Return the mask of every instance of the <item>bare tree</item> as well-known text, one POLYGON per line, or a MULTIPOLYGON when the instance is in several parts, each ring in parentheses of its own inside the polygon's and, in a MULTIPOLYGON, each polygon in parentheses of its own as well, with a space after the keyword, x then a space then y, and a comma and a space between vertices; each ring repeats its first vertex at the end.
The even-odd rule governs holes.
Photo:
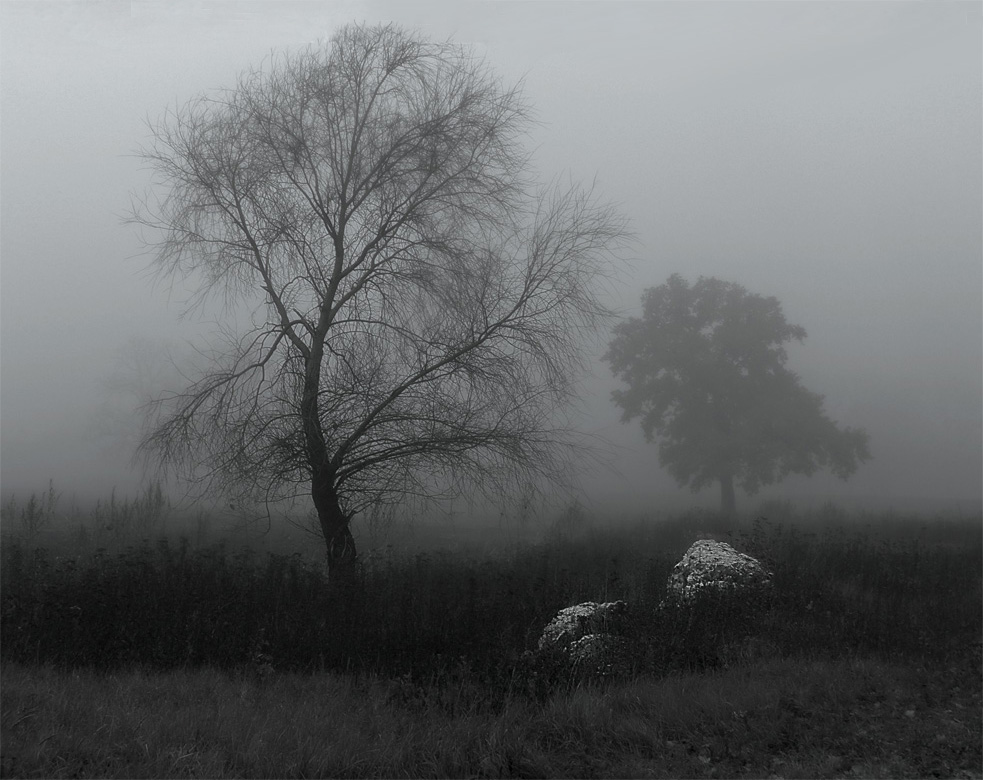
POLYGON ((349 570, 356 552, 348 523, 361 510, 411 495, 434 497, 476 486, 493 491, 528 473, 550 473, 560 462, 564 440, 556 414, 571 393, 585 335, 607 314, 597 293, 624 231, 623 221, 585 190, 535 187, 521 140, 531 122, 519 88, 507 88, 465 48, 423 40, 392 25, 343 27, 327 44, 273 57, 266 67, 243 74, 233 89, 196 98, 152 125, 152 142, 144 152, 166 194, 135 209, 136 220, 157 230, 153 259, 161 273, 199 279, 202 298, 219 291, 228 302, 251 306, 251 327, 215 346, 208 369, 183 392, 162 399, 142 448, 162 465, 174 465, 202 487, 269 501, 309 490, 325 541, 331 575, 349 570))

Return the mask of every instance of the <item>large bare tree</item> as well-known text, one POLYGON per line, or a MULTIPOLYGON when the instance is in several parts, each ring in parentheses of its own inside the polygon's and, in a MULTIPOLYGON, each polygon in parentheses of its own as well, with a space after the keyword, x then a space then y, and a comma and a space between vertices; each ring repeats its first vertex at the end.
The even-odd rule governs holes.
POLYGON ((569 399, 585 336, 607 314, 598 293, 625 228, 614 212, 583 189, 537 186, 522 141, 531 124, 519 87, 506 87, 470 50, 421 38, 391 26, 345 26, 325 44, 278 56, 241 76, 233 88, 196 98, 152 124, 152 141, 142 152, 155 171, 157 189, 134 211, 137 221, 154 229, 153 258, 162 275, 190 276, 204 297, 217 294, 248 309, 251 324, 213 346, 207 369, 181 392, 161 398, 142 446, 160 465, 171 464, 205 490, 235 492, 266 501, 310 492, 333 573, 348 570, 356 555, 349 521, 366 507, 407 497, 455 494, 467 486, 498 490, 514 479, 555 469, 566 441, 556 412, 569 399))

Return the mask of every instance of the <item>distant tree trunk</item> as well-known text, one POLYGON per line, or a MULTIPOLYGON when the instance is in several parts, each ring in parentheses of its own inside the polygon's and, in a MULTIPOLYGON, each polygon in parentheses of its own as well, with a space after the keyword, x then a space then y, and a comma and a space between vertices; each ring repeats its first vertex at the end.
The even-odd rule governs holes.
POLYGON ((736 514, 736 500, 732 474, 727 473, 721 475, 719 479, 721 491, 721 513, 727 517, 731 517, 736 514))

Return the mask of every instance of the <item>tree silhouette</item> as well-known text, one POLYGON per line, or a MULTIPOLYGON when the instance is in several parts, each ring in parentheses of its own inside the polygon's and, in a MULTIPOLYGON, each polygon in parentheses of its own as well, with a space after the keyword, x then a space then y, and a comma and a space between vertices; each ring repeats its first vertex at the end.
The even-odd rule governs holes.
POLYGON ((145 198, 134 210, 134 220, 153 231, 154 262, 161 273, 200 281, 200 301, 215 293, 248 310, 250 326, 213 343, 206 369, 183 391, 160 399, 142 449, 164 468, 173 467, 204 490, 262 502, 308 494, 316 510, 332 576, 350 570, 356 555, 349 522, 360 511, 411 496, 439 497, 478 487, 496 496, 517 478, 557 473, 567 439, 556 413, 572 393, 572 378, 582 362, 582 338, 608 314, 596 294, 623 231, 623 222, 588 191, 535 186, 521 140, 531 124, 520 89, 506 87, 467 50, 449 43, 432 43, 391 26, 345 26, 324 45, 274 57, 262 68, 244 73, 232 89, 198 97, 151 126, 152 142, 143 152, 164 195, 145 198))
POLYGON ((604 360, 628 389, 614 391, 613 400, 622 410, 624 423, 639 417, 647 439, 659 438, 659 461, 681 485, 690 485, 694 491, 718 481, 720 485, 722 512, 732 515, 736 510, 734 482, 750 494, 793 473, 809 475, 824 467, 846 480, 869 455, 867 434, 861 429, 839 429, 823 412, 823 397, 805 390, 796 374, 784 367, 788 356, 782 344, 807 337, 804 328, 787 323, 777 298, 754 295, 738 285, 703 276, 691 287, 676 273, 665 284, 642 293, 643 315, 618 324, 604 360))

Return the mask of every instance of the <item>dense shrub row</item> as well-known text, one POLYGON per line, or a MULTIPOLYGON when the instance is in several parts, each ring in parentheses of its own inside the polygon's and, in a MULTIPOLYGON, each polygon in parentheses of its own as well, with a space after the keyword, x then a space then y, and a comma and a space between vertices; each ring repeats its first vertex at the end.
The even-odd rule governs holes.
POLYGON ((186 540, 147 542, 110 555, 104 550, 77 557, 58 557, 8 537, 1 546, 2 660, 107 669, 135 667, 164 669, 191 666, 292 670, 330 669, 411 677, 468 674, 471 679, 499 680, 512 674, 524 651, 534 647, 542 627, 558 609, 580 601, 625 599, 629 604, 646 649, 639 664, 656 671, 723 663, 751 652, 773 655, 879 653, 941 662, 979 639, 981 631, 981 547, 972 528, 976 520, 953 527, 951 533, 892 535, 886 525, 859 533, 841 526, 814 532, 760 522, 729 539, 736 547, 761 559, 775 572, 775 586, 765 609, 735 610, 726 605, 706 604, 702 613, 657 612, 670 569, 692 540, 676 523, 639 525, 526 547, 508 556, 477 558, 438 553, 401 558, 394 554, 366 561, 358 590, 344 597, 327 586, 321 570, 300 557, 228 550, 220 546, 194 550, 186 540), (729 656, 721 651, 734 639, 741 639, 729 656))

